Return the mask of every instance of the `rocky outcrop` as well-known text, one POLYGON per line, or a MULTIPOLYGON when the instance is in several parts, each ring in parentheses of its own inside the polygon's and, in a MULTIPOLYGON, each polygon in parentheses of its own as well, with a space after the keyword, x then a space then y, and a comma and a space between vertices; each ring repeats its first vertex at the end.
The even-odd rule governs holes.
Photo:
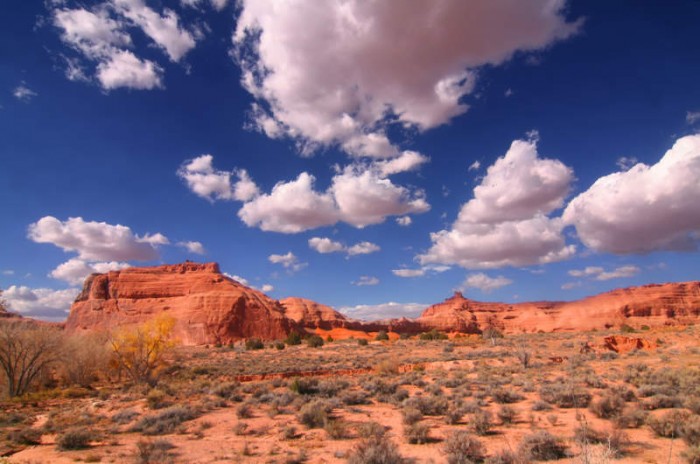
POLYGON ((82 291, 73 304, 65 326, 68 331, 111 329, 117 326, 141 323, 159 314, 166 313, 175 319, 175 335, 183 344, 205 344, 226 343, 243 338, 256 337, 267 339, 283 338, 292 330, 298 328, 296 323, 285 316, 282 306, 276 301, 221 274, 216 263, 202 264, 187 262, 182 264, 139 268, 135 267, 103 274, 94 274, 87 278, 82 291))
POLYGON ((636 350, 651 350, 656 348, 657 344, 644 338, 621 336, 610 336, 604 338, 603 348, 618 353, 624 353, 636 350))
POLYGON ((285 316, 308 329, 318 329, 329 330, 337 328, 347 328, 357 322, 350 319, 328 306, 307 299, 296 297, 291 297, 280 300, 285 316))
POLYGON ((624 324, 639 328, 643 325, 653 326, 680 325, 698 321, 700 317, 700 282, 656 284, 620 289, 572 302, 535 302, 511 304, 479 302, 465 298, 459 291, 443 302, 427 308, 416 321, 423 327, 433 328, 448 332, 479 333, 487 327, 494 327, 507 333, 532 332, 578 331, 619 327, 624 324))

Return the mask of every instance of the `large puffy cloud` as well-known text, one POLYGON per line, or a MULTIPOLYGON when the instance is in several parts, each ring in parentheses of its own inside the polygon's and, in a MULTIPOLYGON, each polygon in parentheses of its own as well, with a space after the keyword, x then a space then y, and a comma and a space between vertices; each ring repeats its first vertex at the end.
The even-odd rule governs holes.
POLYGON ((112 261, 113 262, 103 262, 89 263, 78 258, 74 258, 57 266, 54 270, 50 272, 49 276, 53 278, 65 281, 72 285, 80 285, 84 282, 86 277, 94 273, 105 273, 111 271, 124 269, 130 267, 128 263, 112 261))
POLYGON ((466 268, 496 268, 506 266, 523 266, 553 262, 569 258, 575 253, 575 247, 566 244, 562 231, 564 224, 560 218, 551 218, 546 215, 561 206, 573 177, 572 171, 558 161, 539 158, 534 140, 520 140, 513 142, 507 153, 490 167, 481 183, 474 190, 474 198, 462 206, 457 219, 449 230, 444 230, 431 234, 432 246, 427 252, 419 257, 421 263, 457 264, 466 268))
POLYGON ((295 233, 319 227, 332 225, 341 221, 359 228, 383 222, 387 216, 415 213, 422 213, 429 210, 429 205, 420 191, 411 191, 383 177, 372 167, 349 166, 333 177, 331 186, 324 193, 314 189, 315 177, 303 171, 294 181, 277 183, 269 194, 262 194, 244 203, 238 214, 245 224, 252 227, 257 226, 263 230, 287 233, 295 233))
POLYGON ((146 261, 158 258, 157 244, 167 243, 167 238, 161 234, 146 235, 142 237, 134 234, 129 227, 121 225, 112 225, 104 222, 84 221, 81 217, 71 218, 65 221, 61 221, 51 216, 45 216, 28 227, 28 237, 38 243, 50 243, 66 251, 77 252, 79 258, 88 261, 122 261, 135 260, 146 261))
POLYGON ((89 9, 83 7, 67 8, 62 5, 51 10, 53 24, 60 32, 61 40, 78 53, 79 57, 63 57, 66 64, 66 76, 71 80, 89 81, 91 77, 85 68, 87 63, 96 64, 94 76, 104 90, 111 90, 119 88, 150 89, 163 87, 162 79, 163 69, 160 65, 153 61, 141 58, 133 51, 134 45, 129 30, 138 27, 159 47, 167 54, 171 61, 177 62, 196 45, 196 35, 181 26, 178 15, 172 10, 164 9, 162 14, 150 8, 141 0, 110 0, 98 4, 89 9))
POLYGON ((573 199, 566 208, 563 215, 564 223, 576 226, 577 235, 585 245, 597 251, 619 254, 643 253, 658 250, 696 250, 700 241, 700 143, 700 134, 679 138, 657 163, 651 166, 640 163, 626 171, 613 173, 597 180, 590 188, 573 199))
POLYGON ((399 151, 386 136, 386 126, 393 123, 425 130, 443 124, 468 109, 462 98, 472 92, 479 66, 501 64, 517 52, 542 49, 575 33, 579 23, 567 23, 562 13, 565 0, 504 1, 478 0, 467 2, 461 0, 415 1, 302 1, 282 3, 271 0, 244 0, 233 40, 243 72, 242 83, 257 100, 252 112, 259 129, 274 137, 285 135, 296 139, 304 151, 311 151, 318 145, 338 144, 349 154, 382 158, 398 156, 399 151))
POLYGON ((2 296, 7 302, 10 310, 25 316, 49 320, 60 321, 64 320, 67 316, 72 303, 81 290, 74 288, 60 290, 56 290, 45 288, 38 288, 34 289, 24 286, 15 286, 13 285, 3 292, 2 296))

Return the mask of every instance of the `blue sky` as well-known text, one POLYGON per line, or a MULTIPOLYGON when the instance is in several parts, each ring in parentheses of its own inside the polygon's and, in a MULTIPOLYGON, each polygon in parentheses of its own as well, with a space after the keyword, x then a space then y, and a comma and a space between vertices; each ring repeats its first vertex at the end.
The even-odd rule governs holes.
POLYGON ((575 299, 615 288, 657 282, 697 280, 700 226, 700 43, 697 39, 700 2, 685 0, 672 3, 624 1, 511 1, 359 2, 182 0, 8 1, 0 24, 0 286, 11 308, 24 314, 61 320, 89 272, 191 260, 220 262, 221 270, 277 298, 304 296, 362 318, 416 314, 459 289, 476 300, 518 301, 575 299))

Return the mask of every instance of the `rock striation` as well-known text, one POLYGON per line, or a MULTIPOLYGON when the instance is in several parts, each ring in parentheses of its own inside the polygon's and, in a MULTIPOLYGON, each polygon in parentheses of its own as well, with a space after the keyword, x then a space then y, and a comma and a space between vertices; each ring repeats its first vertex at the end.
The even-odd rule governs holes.
POLYGON ((243 338, 258 337, 266 339, 284 338, 292 329, 299 329, 297 324, 285 316, 283 307, 276 301, 259 292, 221 274, 216 263, 201 264, 186 262, 181 264, 150 267, 135 267, 103 274, 93 274, 87 278, 82 291, 73 304, 65 326, 68 331, 93 330, 108 330, 121 325, 139 324, 161 313, 167 313, 175 319, 175 336, 184 344, 223 344, 243 338))

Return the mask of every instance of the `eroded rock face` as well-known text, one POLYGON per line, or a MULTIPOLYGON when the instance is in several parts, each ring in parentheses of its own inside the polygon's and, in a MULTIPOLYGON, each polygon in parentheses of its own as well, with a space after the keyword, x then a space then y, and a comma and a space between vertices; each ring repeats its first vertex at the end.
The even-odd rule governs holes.
POLYGON ((679 325, 696 322, 700 317, 700 281, 678 283, 656 284, 620 289, 572 302, 535 302, 511 304, 478 302, 466 298, 459 292, 443 302, 427 308, 416 321, 422 326, 449 332, 479 333, 490 325, 507 333, 531 332, 578 331, 619 327, 624 324, 638 328, 644 325, 652 326, 679 325))
POLYGON ((337 328, 347 328, 353 321, 330 307, 307 299, 295 297, 291 297, 280 300, 286 316, 295 322, 307 328, 313 329, 317 328, 325 330, 329 330, 337 328))
POLYGON ((265 339, 283 338, 297 325, 285 316, 282 306, 276 301, 221 274, 216 263, 202 264, 187 262, 181 264, 150 267, 132 268, 101 274, 94 274, 87 278, 83 290, 73 304, 65 326, 68 331, 91 330, 109 330, 117 326, 141 323, 161 313, 169 314, 176 320, 175 335, 183 344, 207 344, 226 343, 243 338, 257 337, 265 339))

